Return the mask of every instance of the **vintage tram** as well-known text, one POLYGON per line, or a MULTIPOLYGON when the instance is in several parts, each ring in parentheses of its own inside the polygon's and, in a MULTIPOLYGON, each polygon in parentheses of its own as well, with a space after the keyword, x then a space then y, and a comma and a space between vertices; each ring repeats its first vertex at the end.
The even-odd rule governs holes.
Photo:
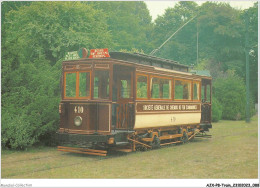
POLYGON ((189 67, 174 61, 155 57, 137 53, 113 52, 108 53, 108 49, 100 49, 96 50, 92 50, 88 59, 85 51, 85 57, 74 60, 67 60, 62 63, 61 94, 62 99, 59 105, 60 125, 58 132, 57 131, 59 144, 58 150, 70 152, 105 156, 109 150, 132 151, 156 148, 167 144, 182 143, 194 138, 197 133, 203 133, 211 128, 211 79, 210 75, 197 72, 190 72, 189 67))

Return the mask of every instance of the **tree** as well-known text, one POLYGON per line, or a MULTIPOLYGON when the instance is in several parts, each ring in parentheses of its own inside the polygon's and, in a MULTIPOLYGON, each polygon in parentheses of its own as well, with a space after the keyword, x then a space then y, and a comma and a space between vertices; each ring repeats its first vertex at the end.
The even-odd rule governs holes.
POLYGON ((102 12, 94 9, 90 6, 79 2, 34 2, 27 6, 22 6, 16 10, 9 11, 6 15, 3 23, 2 50, 2 111, 5 111, 2 115, 2 145, 7 147, 16 148, 25 148, 34 143, 41 142, 49 135, 54 134, 59 123, 59 116, 57 110, 60 98, 59 84, 61 71, 61 61, 65 54, 65 52, 77 50, 79 47, 100 48, 113 46, 110 34, 102 12))
POLYGON ((225 119, 233 120, 237 120, 244 119, 245 117, 245 98, 246 92, 244 83, 243 79, 242 79, 235 74, 234 75, 234 71, 229 71, 227 75, 225 77, 219 78, 213 83, 213 94, 221 104, 223 108, 222 118, 225 119))
POLYGON ((96 9, 102 10, 106 15, 105 19, 107 19, 107 23, 111 32, 113 40, 116 44, 112 50, 118 51, 121 50, 127 50, 129 51, 134 48, 139 50, 143 50, 146 53, 152 51, 151 40, 151 35, 153 26, 151 22, 152 19, 146 6, 144 2, 135 1, 131 2, 119 1, 114 2, 110 1, 105 2, 85 2, 91 5, 96 9))
POLYGON ((205 63, 205 68, 211 70, 214 79, 222 76, 228 70, 234 70, 237 75, 245 80, 245 12, 248 12, 250 22, 249 23, 249 46, 251 51, 250 56, 250 88, 254 101, 257 101, 258 92, 257 91, 257 77, 258 61, 257 46, 258 37, 257 30, 258 22, 257 10, 257 2, 253 7, 243 11, 234 9, 227 4, 222 3, 218 4, 207 2, 202 5, 201 8, 199 27, 200 33, 199 44, 200 64, 205 63))
POLYGON ((247 10, 250 22, 249 27, 250 64, 250 91, 254 97, 254 101, 257 101, 258 94, 257 89, 258 82, 257 78, 258 62, 258 56, 257 52, 258 47, 257 43, 258 39, 258 32, 257 28, 258 24, 258 11, 257 2, 253 7, 243 11, 232 8, 228 3, 224 3, 206 2, 200 6, 198 6, 193 2, 180 2, 176 4, 174 8, 168 8, 163 16, 159 16, 155 21, 154 33, 153 36, 155 43, 154 45, 158 47, 174 32, 192 17, 196 15, 198 16, 176 34, 165 46, 158 51, 156 55, 165 58, 171 59, 187 65, 195 65, 195 69, 206 69, 210 70, 214 80, 224 75, 225 75, 228 70, 233 70, 237 75, 245 80, 245 19, 244 15, 247 10), (197 65, 197 51, 198 49, 199 65, 197 65), (198 29, 198 48, 197 50, 197 31, 198 29))
POLYGON ((222 106, 218 100, 214 97, 212 97, 212 121, 215 122, 219 122, 217 121, 221 120, 222 116, 222 106))
MULTIPOLYGON (((159 16, 155 21, 154 33, 153 34, 154 46, 158 47, 172 35, 178 29, 189 20, 194 17, 197 13, 198 5, 194 2, 189 2, 183 1, 176 4, 174 8, 167 8, 163 16, 159 16)), ((155 55, 157 56, 174 60, 179 62, 182 64, 190 65, 195 63, 196 59, 196 19, 187 25, 181 30, 163 47, 155 55)))
POLYGON ((5 19, 6 14, 10 11, 15 10, 15 11, 19 9, 22 6, 28 6, 32 3, 28 1, 12 1, 14 2, 9 1, 5 1, 1 3, 1 23, 2 25, 5 19))

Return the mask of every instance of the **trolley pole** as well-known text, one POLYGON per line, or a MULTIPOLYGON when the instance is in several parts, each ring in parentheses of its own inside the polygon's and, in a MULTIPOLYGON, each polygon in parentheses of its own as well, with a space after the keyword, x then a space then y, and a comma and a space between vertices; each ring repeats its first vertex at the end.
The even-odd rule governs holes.
POLYGON ((246 65, 246 122, 249 123, 250 121, 250 110, 249 93, 249 57, 248 40, 248 14, 246 11, 245 16, 245 23, 246 27, 245 40, 245 49, 246 65))

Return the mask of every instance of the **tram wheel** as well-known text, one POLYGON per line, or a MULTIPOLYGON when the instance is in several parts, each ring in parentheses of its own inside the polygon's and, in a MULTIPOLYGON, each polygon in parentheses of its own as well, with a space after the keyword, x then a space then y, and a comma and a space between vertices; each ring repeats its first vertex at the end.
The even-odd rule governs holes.
POLYGON ((183 136, 181 137, 181 141, 184 143, 188 142, 188 136, 186 132, 183 132, 183 136))
POLYGON ((160 139, 156 136, 155 135, 152 143, 152 148, 155 149, 160 148, 160 139))

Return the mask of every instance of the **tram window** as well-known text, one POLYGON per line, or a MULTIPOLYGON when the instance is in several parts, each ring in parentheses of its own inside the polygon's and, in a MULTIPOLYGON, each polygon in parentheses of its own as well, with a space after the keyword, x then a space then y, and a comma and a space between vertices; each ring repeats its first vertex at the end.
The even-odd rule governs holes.
POLYGON ((159 84, 153 83, 152 86, 151 97, 155 99, 156 99, 160 98, 159 93, 159 84))
POLYGON ((154 77, 151 80, 152 85, 151 90, 151 97, 154 99, 170 99, 171 97, 171 80, 166 79, 162 79, 154 77))
POLYGON ((120 97, 123 98, 130 98, 131 92, 131 82, 129 78, 129 80, 127 79, 122 79, 121 82, 121 87, 120 85, 121 90, 120 97))
POLYGON ((202 85, 201 90, 201 100, 204 101, 205 101, 205 87, 206 86, 202 85))
POLYGON ((65 96, 68 97, 76 97, 76 73, 66 73, 65 90, 65 96))
POLYGON ((191 98, 191 82, 189 81, 175 80, 175 90, 174 88, 175 92, 175 99, 186 100, 190 100, 191 98))
POLYGON ((170 99, 171 97, 169 96, 171 96, 170 92, 170 88, 171 82, 170 80, 164 80, 163 87, 162 86, 163 91, 162 89, 163 97, 161 98, 166 99, 170 99))
POLYGON ((193 83, 193 100, 199 100, 199 83, 198 82, 196 83, 197 82, 193 83))
POLYGON ((208 102, 210 102, 211 98, 211 91, 210 93, 211 88, 210 85, 207 85, 206 87, 207 91, 207 95, 206 100, 208 102))
POLYGON ((147 76, 143 76, 139 75, 137 77, 137 98, 147 98, 147 76))
POLYGON ((89 97, 90 95, 90 73, 88 72, 79 72, 79 97, 89 97))
POLYGON ((94 98, 101 98, 105 99, 109 98, 109 71, 103 70, 97 70, 99 71, 95 71, 94 84, 94 98))

